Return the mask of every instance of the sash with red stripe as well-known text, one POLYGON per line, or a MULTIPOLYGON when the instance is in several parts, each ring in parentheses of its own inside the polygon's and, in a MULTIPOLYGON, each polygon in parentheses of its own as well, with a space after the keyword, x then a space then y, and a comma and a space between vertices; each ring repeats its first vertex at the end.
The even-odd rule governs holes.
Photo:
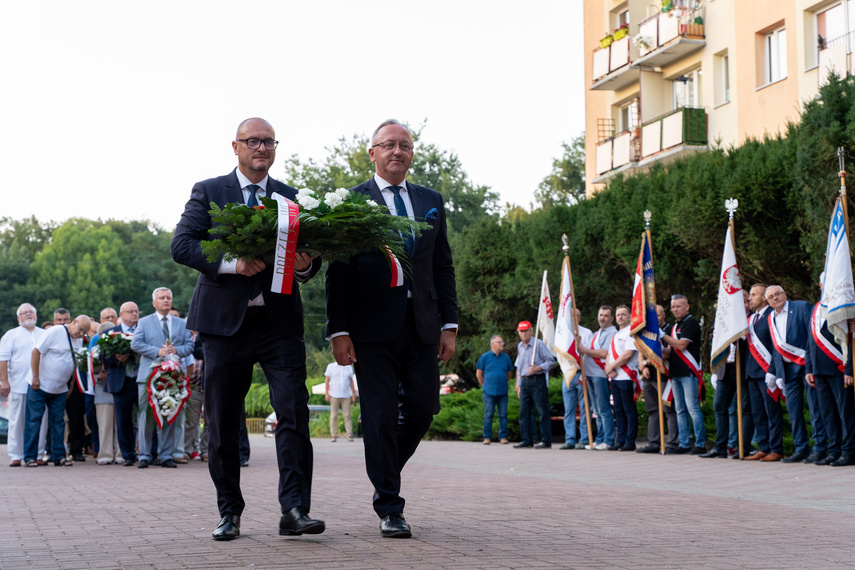
POLYGON ((386 246, 387 251, 390 259, 391 275, 391 279, 390 288, 401 286, 404 284, 404 272, 400 261, 392 252, 390 248, 386 246))
POLYGON ((776 350, 784 357, 801 366, 805 366, 805 350, 794 346, 787 343, 781 339, 774 322, 774 312, 769 314, 768 319, 772 340, 776 350))
POLYGON ((822 318, 818 309, 821 305, 817 304, 814 308, 811 320, 811 331, 815 342, 825 355, 836 364, 842 373, 845 369, 842 352, 828 339, 821 332, 822 327, 825 322, 822 318))
POLYGON ((771 354, 762 343, 757 336, 754 326, 754 315, 748 317, 748 326, 749 332, 747 340, 750 353, 760 367, 766 372, 768 372, 771 365, 771 354))
MULTIPOLYGON (((624 372, 635 385, 635 390, 636 394, 641 393, 642 389, 639 381, 637 372, 625 364, 620 367, 624 372)), ((612 339, 610 346, 612 358, 616 361, 620 355, 617 352, 615 342, 617 339, 617 333, 612 339)))
POLYGON ((704 380, 702 371, 699 365, 691 353, 687 350, 682 350, 672 346, 673 354, 677 355, 697 378, 699 385, 699 394, 704 385, 704 380))
MULTIPOLYGON (((603 371, 605 373, 606 362, 604 360, 592 357, 592 359, 603 371)), ((595 348, 596 342, 601 332, 599 329, 594 335, 591 342, 590 349, 593 350, 598 350, 595 348)))

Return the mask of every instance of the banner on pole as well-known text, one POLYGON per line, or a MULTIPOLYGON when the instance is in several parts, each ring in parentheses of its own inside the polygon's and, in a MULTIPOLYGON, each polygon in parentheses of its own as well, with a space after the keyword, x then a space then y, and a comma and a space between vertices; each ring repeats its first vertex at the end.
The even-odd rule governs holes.
POLYGON ((848 357, 848 329, 847 320, 855 317, 855 287, 853 281, 849 239, 846 230, 842 205, 838 197, 831 220, 827 246, 825 267, 820 304, 820 318, 827 321, 829 331, 833 334, 836 342, 843 348, 844 363, 848 357))
POLYGON ((741 280, 736 261, 730 225, 726 233, 720 277, 711 351, 712 368, 715 369, 721 361, 727 357, 730 345, 747 333, 747 315, 745 310, 741 280))
POLYGON ((564 375, 565 383, 569 388, 569 383, 575 375, 579 364, 579 356, 576 345, 576 333, 572 311, 572 285, 570 277, 569 259, 565 256, 562 268, 562 281, 558 313, 556 318, 554 348, 560 366, 564 375))
POLYGON ((656 310, 655 282, 653 269, 652 254, 647 232, 642 232, 642 243, 637 266, 633 290, 631 309, 630 332, 634 339, 636 347, 649 363, 654 365, 661 373, 666 372, 662 359, 662 349, 660 337, 660 327, 656 310))
POLYGON ((555 329, 553 309, 547 281, 547 271, 544 270, 537 317, 537 327, 541 333, 541 338, 551 354, 555 355, 554 338, 555 340, 555 329))

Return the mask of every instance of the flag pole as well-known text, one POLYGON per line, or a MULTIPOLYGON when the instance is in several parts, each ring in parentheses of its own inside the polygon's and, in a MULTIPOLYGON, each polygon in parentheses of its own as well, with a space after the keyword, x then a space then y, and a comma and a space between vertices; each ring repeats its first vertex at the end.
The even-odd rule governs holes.
MULTIPOLYGON (((736 374, 737 419, 738 435, 738 451, 740 460, 744 458, 743 423, 743 413, 741 388, 742 380, 741 362, 739 346, 739 341, 737 341, 735 354, 736 374)), ((735 256, 735 233, 734 216, 735 212, 738 207, 738 200, 733 198, 725 200, 725 207, 729 215, 729 222, 731 242, 735 256)))
MULTIPOLYGON (((575 286, 573 285, 572 270, 569 260, 569 248, 567 235, 563 233, 562 237, 564 258, 563 262, 567 267, 568 274, 570 279, 571 301, 571 314, 574 326, 574 330, 576 346, 581 346, 581 342, 579 334, 579 325, 576 311, 575 290, 575 286)), ((580 377, 583 389, 583 396, 590 449, 594 451, 591 417, 586 378, 583 361, 583 358, 580 354, 578 363, 580 371, 580 377)))
MULTIPOLYGON (((848 243, 850 235, 849 233, 848 210, 848 202, 846 188, 845 152, 843 147, 838 147, 837 152, 839 163, 839 171, 838 175, 840 179, 839 198, 841 202, 843 213, 845 229, 848 243)), ((849 353, 849 357, 853 363, 853 369, 855 369, 855 354, 853 354, 853 338, 855 338, 855 333, 850 332, 848 336, 848 345, 847 349, 849 353)))
MULTIPOLYGON (((666 445, 664 426, 664 416, 662 394, 662 385, 661 372, 658 367, 653 367, 656 368, 657 378, 658 410, 660 434, 660 455, 665 455, 666 453, 665 449, 666 445)), ((646 237, 652 252, 652 245, 650 227, 650 220, 653 214, 648 210, 644 211, 646 237)), ((662 326, 660 322, 660 327, 662 326)))

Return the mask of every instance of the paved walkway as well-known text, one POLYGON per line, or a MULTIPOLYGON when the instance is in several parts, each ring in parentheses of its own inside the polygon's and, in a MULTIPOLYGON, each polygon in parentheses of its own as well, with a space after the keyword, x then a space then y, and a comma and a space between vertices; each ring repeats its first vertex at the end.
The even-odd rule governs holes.
POLYGON ((218 518, 206 464, 194 463, 174 469, 97 466, 92 460, 70 467, 8 468, 4 444, 0 449, 0 568, 33 568, 449 568, 822 568, 855 566, 855 468, 837 468, 611 452, 516 449, 494 443, 424 442, 405 471, 406 516, 415 531, 413 540, 382 539, 370 503, 372 492, 364 471, 362 442, 315 440, 314 516, 327 520, 327 533, 311 537, 279 537, 274 440, 252 435, 252 464, 241 472, 248 506, 242 518, 242 538, 229 542, 213 542, 209 536, 218 518))

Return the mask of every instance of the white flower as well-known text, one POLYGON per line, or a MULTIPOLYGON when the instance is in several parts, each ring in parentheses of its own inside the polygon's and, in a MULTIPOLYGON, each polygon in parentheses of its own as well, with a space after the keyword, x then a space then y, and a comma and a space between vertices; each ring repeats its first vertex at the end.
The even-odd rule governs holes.
POLYGON ((335 189, 335 193, 343 200, 345 200, 348 196, 350 192, 346 189, 342 188, 335 189))
POLYGON ((313 192, 313 191, 307 188, 303 188, 299 190, 298 189, 297 196, 298 202, 300 198, 307 197, 312 197, 314 193, 313 192))
POLYGON ((377 206, 378 204, 373 200, 370 199, 366 201, 366 204, 370 206, 377 206))
POLYGON ((342 204, 343 200, 341 196, 336 192, 330 192, 325 194, 324 198, 324 202, 331 208, 335 208, 337 206, 342 204))
POLYGON ((319 200, 310 195, 302 195, 304 196, 297 195, 297 201, 299 204, 307 209, 314 209, 318 207, 320 203, 319 200))

